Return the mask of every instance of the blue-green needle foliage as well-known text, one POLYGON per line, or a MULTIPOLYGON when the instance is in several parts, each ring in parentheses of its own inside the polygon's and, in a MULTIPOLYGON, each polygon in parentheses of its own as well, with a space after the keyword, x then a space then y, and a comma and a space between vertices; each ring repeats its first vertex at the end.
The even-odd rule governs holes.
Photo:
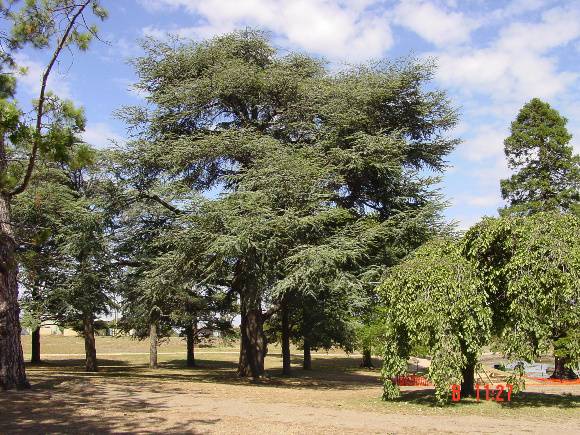
POLYGON ((446 134, 457 122, 457 115, 443 91, 427 89, 434 70, 432 63, 409 59, 392 62, 384 61, 353 67, 334 74, 321 60, 295 53, 280 55, 261 32, 249 30, 220 36, 206 41, 145 41, 145 55, 134 62, 140 80, 136 86, 146 94, 147 106, 125 108, 120 113, 140 135, 128 148, 133 160, 133 185, 144 197, 174 209, 182 221, 173 240, 196 280, 213 285, 223 285, 241 296, 241 314, 273 305, 287 294, 302 295, 331 311, 333 298, 345 325, 376 299, 372 290, 384 271, 441 229, 441 201, 432 186, 436 178, 425 175, 425 170, 436 172, 445 170, 445 157, 458 142, 446 134), (202 193, 206 198, 183 202, 175 199, 188 192, 202 193))

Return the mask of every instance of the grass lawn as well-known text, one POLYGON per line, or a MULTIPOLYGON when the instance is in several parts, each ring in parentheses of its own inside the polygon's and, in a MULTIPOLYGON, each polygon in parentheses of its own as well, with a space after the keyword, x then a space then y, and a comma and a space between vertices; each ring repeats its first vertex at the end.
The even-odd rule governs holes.
MULTIPOLYGON (((529 386, 526 392, 512 397, 511 403, 464 400, 446 407, 436 407, 430 388, 404 387, 403 397, 396 402, 380 401, 381 389, 379 370, 359 370, 359 357, 338 352, 313 354, 313 371, 303 371, 298 350, 293 358, 294 376, 282 377, 279 349, 272 345, 267 359, 268 378, 254 382, 235 376, 238 346, 197 349, 197 368, 185 368, 185 345, 182 339, 171 339, 159 348, 160 369, 148 369, 148 342, 139 342, 124 338, 97 337, 100 371, 95 374, 83 372, 83 342, 77 337, 42 336, 43 364, 26 368, 33 387, 30 391, 8 392, 0 396, 0 433, 90 432, 95 433, 130 432, 251 433, 379 433, 494 432, 573 433, 580 429, 580 386, 529 386)), ((30 337, 23 337, 24 353, 30 353, 30 337)))

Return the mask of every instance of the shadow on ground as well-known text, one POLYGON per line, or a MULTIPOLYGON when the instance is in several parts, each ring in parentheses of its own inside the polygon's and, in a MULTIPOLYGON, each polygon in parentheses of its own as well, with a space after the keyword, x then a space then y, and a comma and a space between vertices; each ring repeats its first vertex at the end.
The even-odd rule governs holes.
MULTIPOLYGON (((27 368, 34 388, 24 391, 11 391, 0 394, 0 433, 88 433, 151 432, 155 431, 201 433, 219 423, 221 419, 197 413, 192 408, 185 414, 199 417, 182 419, 177 423, 171 420, 172 407, 179 403, 179 396, 186 393, 200 396, 207 394, 199 383, 210 383, 287 389, 322 390, 367 390, 380 394, 379 370, 360 370, 358 358, 318 355, 313 358, 313 371, 301 370, 302 358, 293 358, 293 376, 282 376, 277 355, 269 355, 270 364, 275 366, 264 379, 252 381, 236 376, 236 361, 211 359, 206 355, 197 360, 197 367, 188 368, 182 359, 162 362, 157 370, 150 369, 144 364, 112 359, 99 359, 100 370, 96 373, 85 373, 83 359, 51 360, 27 368), (106 420, 100 416, 106 413, 106 420)), ((580 407, 580 396, 526 392, 512 396, 512 402, 502 402, 502 407, 535 409, 541 407, 568 409, 580 407)), ((404 391, 399 401, 429 407, 437 407, 432 387, 418 390, 404 391)), ((450 405, 456 409, 471 409, 479 404, 474 400, 468 399, 450 405)), ((375 366, 379 368, 379 361, 375 361, 375 366)))
MULTIPOLYGON (((188 433, 205 433, 196 431, 195 427, 207 427, 221 421, 216 418, 206 418, 181 420, 177 424, 168 422, 163 417, 148 415, 149 402, 138 397, 140 386, 125 386, 114 393, 103 383, 92 382, 88 379, 55 374, 34 384, 31 390, 3 392, 0 396, 0 433, 20 434, 69 433, 109 433, 154 432, 154 428, 163 427, 164 432, 182 431, 188 427, 188 433), (106 418, 101 417, 106 411, 106 418), (82 411, 90 408, 89 412, 82 411)), ((174 397, 179 391, 164 390, 168 397, 174 397)), ((154 411, 160 410, 158 405, 154 411)))

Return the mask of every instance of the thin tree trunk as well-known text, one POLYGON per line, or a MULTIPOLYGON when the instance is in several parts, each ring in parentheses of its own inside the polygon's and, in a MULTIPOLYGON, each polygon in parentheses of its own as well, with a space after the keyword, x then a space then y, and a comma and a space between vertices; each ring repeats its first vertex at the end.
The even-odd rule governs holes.
POLYGON ((372 363, 372 358, 371 349, 369 348, 363 348, 363 354, 362 361, 360 366, 366 368, 374 368, 373 364, 372 363))
POLYGON ((476 362, 472 359, 468 358, 468 362, 467 366, 462 369, 462 377, 463 379, 461 385, 461 397, 471 397, 475 396, 475 390, 474 386, 475 382, 475 370, 476 362))
POLYGON ((193 324, 188 327, 186 331, 187 343, 187 367, 195 367, 195 344, 196 326, 194 322, 193 324))
POLYGON ((85 315, 83 319, 84 332, 85 352, 86 356, 85 367, 86 372, 94 372, 98 371, 97 359, 96 354, 96 348, 94 330, 94 320, 92 315, 85 315))
POLYGON ((566 357, 555 357, 555 368, 553 373, 549 378, 556 379, 565 379, 569 380, 578 379, 578 377, 571 368, 566 367, 565 365, 568 361, 566 357))
POLYGON ((32 331, 31 340, 31 364, 37 364, 41 362, 40 353, 41 352, 40 345, 40 325, 32 331))
MULTIPOLYGON (((17 277, 18 269, 15 257, 15 243, 12 230, 9 197, 0 194, 0 389, 26 388, 30 386, 26 377, 21 340, 21 327, 19 318, 20 310, 18 302, 18 290, 17 277)), ((5 164, 3 137, 0 144, 0 157, 5 164)))
POLYGON ((290 334, 289 315, 287 303, 284 301, 281 308, 282 312, 282 346, 283 368, 283 375, 291 375, 291 365, 290 342, 290 334))
POLYGON ((312 368, 311 351, 310 344, 307 338, 304 338, 304 348, 303 369, 306 370, 311 370, 312 368))
POLYGON ((150 360, 149 367, 154 369, 158 368, 158 340, 157 323, 155 320, 150 323, 150 331, 149 335, 150 341, 150 360))

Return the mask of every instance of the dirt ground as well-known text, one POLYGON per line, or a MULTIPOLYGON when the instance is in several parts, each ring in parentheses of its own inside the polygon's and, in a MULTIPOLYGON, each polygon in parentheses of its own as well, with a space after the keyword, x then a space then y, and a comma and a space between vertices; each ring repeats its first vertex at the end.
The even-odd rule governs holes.
MULTIPOLYGON (((161 369, 147 369, 146 343, 138 343, 123 339, 98 338, 101 369, 96 375, 82 372, 82 341, 73 337, 43 337, 44 364, 27 368, 33 389, 0 393, 0 433, 218 433, 229 434, 252 433, 296 434, 311 433, 542 433, 565 434, 580 433, 580 386, 559 386, 529 385, 524 393, 513 397, 511 403, 479 402, 464 400, 446 407, 435 406, 431 388, 406 387, 402 398, 394 402, 382 402, 378 370, 359 370, 359 358, 338 353, 313 355, 313 370, 307 373, 300 369, 301 357, 293 358, 294 372, 293 377, 281 377, 281 358, 274 347, 267 358, 268 378, 256 383, 235 377, 236 348, 200 349, 197 354, 199 367, 185 368, 182 342, 175 339, 160 348, 161 369)), ((25 353, 29 349, 25 340, 25 353)))

